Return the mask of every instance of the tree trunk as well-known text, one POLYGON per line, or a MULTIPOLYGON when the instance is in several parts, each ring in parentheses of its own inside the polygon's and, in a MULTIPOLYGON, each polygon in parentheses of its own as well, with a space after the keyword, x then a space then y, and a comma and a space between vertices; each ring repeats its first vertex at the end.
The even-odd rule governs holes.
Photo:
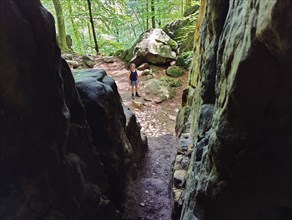
POLYGON ((184 2, 185 1, 181 0, 181 16, 183 16, 184 10, 184 2))
POLYGON ((146 0, 146 31, 149 30, 149 0, 146 0))
POLYGON ((92 14, 91 4, 91 0, 87 0, 89 13, 91 26, 92 30, 93 37, 95 46, 96 53, 98 54, 99 52, 99 50, 96 36, 94 24, 92 14))
POLYGON ((155 0, 151 0, 151 16, 152 14, 151 18, 152 24, 152 28, 155 28, 155 0))
POLYGON ((62 7, 59 0, 52 0, 53 2, 54 7, 56 12, 56 16, 58 25, 58 37, 59 45, 62 51, 70 51, 70 50, 67 44, 66 37, 66 31, 64 19, 62 7))
POLYGON ((90 45, 94 44, 93 40, 92 39, 92 33, 91 26, 90 22, 88 23, 87 24, 89 39, 89 43, 90 45))
POLYGON ((67 0, 69 12, 70 20, 73 30, 74 34, 74 37, 77 45, 80 46, 80 40, 79 33, 73 18, 73 13, 72 9, 71 0, 67 0))

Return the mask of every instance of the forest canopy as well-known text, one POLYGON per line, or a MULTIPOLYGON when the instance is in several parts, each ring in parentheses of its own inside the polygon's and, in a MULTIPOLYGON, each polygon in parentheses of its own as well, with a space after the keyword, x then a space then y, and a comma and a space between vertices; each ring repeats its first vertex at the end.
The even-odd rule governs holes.
POLYGON ((199 4, 199 0, 77 0, 41 0, 44 6, 52 13, 55 18, 59 44, 62 50, 68 52, 74 52, 82 54, 94 54, 99 53, 108 55, 120 50, 128 49, 136 41, 140 34, 153 27, 157 27, 161 28, 168 23, 183 17, 184 12, 194 4, 199 4))

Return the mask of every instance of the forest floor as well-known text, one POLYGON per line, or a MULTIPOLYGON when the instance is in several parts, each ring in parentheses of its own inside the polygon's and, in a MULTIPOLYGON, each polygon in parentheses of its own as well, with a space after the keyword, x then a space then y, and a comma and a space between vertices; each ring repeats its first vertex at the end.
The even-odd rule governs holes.
MULTIPOLYGON (((170 220, 172 210, 171 187, 171 177, 172 179, 171 166, 173 161, 179 144, 174 134, 176 115, 181 103, 181 99, 182 91, 186 84, 187 80, 187 74, 180 78, 183 85, 176 90, 176 96, 172 99, 158 104, 153 101, 148 101, 154 98, 146 94, 144 90, 144 84, 146 80, 146 76, 139 76, 139 93, 142 97, 135 97, 134 101, 142 103, 142 107, 135 108, 131 95, 131 91, 127 77, 128 70, 124 62, 116 58, 114 63, 100 63, 94 67, 105 69, 108 75, 115 79, 118 89, 124 104, 130 108, 135 114, 142 128, 141 130, 147 135, 149 147, 144 159, 141 163, 137 178, 129 183, 128 187, 127 200, 125 208, 125 219, 130 220, 170 220)), ((166 68, 153 66, 150 66, 156 78, 164 77, 166 68)), ((141 74, 140 70, 137 74, 141 74)))

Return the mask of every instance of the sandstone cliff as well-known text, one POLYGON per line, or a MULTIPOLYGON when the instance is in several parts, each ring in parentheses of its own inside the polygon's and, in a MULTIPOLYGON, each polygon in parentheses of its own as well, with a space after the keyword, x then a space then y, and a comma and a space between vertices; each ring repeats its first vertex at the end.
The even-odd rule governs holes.
POLYGON ((176 184, 174 190, 177 208, 174 213, 174 217, 186 220, 196 219, 203 220, 284 220, 292 219, 292 125, 292 105, 291 101, 292 93, 291 83, 292 79, 292 2, 288 0, 246 0, 242 1, 234 0, 227 1, 223 0, 214 1, 210 0, 202 0, 195 37, 195 54, 189 80, 189 88, 184 92, 183 103, 177 122, 176 130, 181 137, 182 144, 175 164, 177 169, 183 169, 180 158, 191 156, 190 165, 183 168, 188 171, 186 183, 186 187, 176 184), (183 203, 180 217, 179 205, 183 203), (185 140, 193 140, 184 145, 185 140))
POLYGON ((76 76, 77 88, 70 69, 65 61, 61 59, 60 50, 57 45, 53 17, 43 8, 38 0, 27 1, 19 0, 0 0, 0 133, 0 219, 30 220, 51 219, 57 220, 114 219, 122 219, 123 204, 125 199, 125 185, 128 178, 135 175, 135 168, 143 156, 147 146, 147 139, 140 136, 140 128, 134 115, 121 105, 115 82, 102 70, 82 73, 82 78, 76 76))

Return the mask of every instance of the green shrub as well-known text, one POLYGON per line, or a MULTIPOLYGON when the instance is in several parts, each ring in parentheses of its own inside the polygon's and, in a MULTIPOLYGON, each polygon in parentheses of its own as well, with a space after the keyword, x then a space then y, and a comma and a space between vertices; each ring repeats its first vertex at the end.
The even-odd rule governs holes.
POLYGON ((178 66, 171 66, 166 70, 166 74, 169 76, 174 77, 179 77, 184 75, 184 69, 178 66))

